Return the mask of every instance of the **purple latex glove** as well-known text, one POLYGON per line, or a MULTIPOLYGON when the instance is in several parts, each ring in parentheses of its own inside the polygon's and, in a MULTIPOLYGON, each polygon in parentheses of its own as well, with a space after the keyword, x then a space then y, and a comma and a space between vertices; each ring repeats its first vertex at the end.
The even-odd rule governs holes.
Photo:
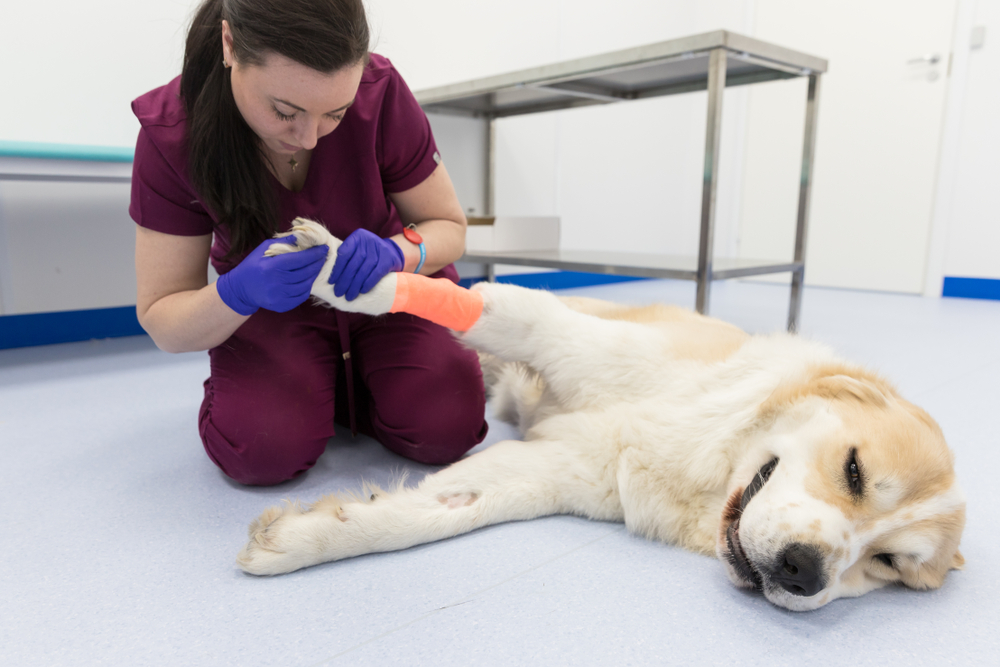
POLYGON ((388 273, 402 271, 405 261, 401 248, 391 240, 382 238, 364 229, 358 229, 349 235, 338 249, 337 259, 328 281, 334 288, 334 295, 340 297, 345 296, 348 301, 354 300, 359 294, 368 292, 388 273))
POLYGON ((217 287, 220 296, 225 304, 241 315, 251 315, 260 308, 278 312, 285 312, 305 302, 309 297, 312 285, 323 266, 329 249, 326 245, 313 247, 300 252, 265 257, 264 252, 274 243, 295 243, 294 236, 280 239, 269 239, 258 246, 235 268, 218 278, 217 287))

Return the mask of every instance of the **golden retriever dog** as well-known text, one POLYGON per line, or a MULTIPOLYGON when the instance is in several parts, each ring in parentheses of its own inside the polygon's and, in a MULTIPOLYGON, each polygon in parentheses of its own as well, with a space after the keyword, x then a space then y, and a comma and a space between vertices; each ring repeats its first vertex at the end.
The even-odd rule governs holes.
MULTIPOLYGON (((423 479, 416 487, 367 491, 359 496, 329 495, 306 507, 292 505, 268 509, 250 525, 250 539, 236 560, 247 573, 271 575, 367 553, 396 550, 465 533, 492 524, 562 513, 625 523, 631 532, 718 558, 734 585, 758 589, 774 604, 795 611, 815 609, 837 598, 857 596, 894 582, 917 590, 941 587, 947 572, 964 564, 958 547, 965 520, 965 500, 954 476, 953 457, 937 424, 926 412, 903 399, 886 380, 838 358, 826 346, 791 335, 750 336, 730 324, 670 306, 635 308, 499 284, 481 283, 465 293, 482 301, 481 315, 458 339, 479 351, 495 413, 519 426, 524 440, 499 442, 423 479)), ((388 312, 393 280, 350 303, 333 296, 327 281, 340 242, 317 224, 299 220, 293 231, 299 244, 278 249, 289 252, 325 242, 332 250, 312 293, 336 307, 373 314, 388 312)))

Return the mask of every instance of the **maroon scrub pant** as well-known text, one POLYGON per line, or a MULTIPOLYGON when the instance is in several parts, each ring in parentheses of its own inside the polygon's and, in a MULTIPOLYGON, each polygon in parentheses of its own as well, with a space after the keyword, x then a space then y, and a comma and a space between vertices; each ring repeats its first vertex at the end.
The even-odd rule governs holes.
POLYGON ((453 462, 484 439, 487 431, 483 380, 476 353, 461 346, 447 329, 406 313, 375 317, 344 313, 308 303, 282 314, 261 309, 247 320, 226 342, 210 351, 211 375, 204 383, 205 395, 199 417, 199 429, 207 454, 226 475, 243 484, 270 485, 295 477, 314 465, 335 432, 334 423, 351 424, 344 342, 349 348, 357 430, 375 439, 394 452, 418 462, 438 465, 453 462), (341 334, 343 326, 349 328, 349 342, 341 334))

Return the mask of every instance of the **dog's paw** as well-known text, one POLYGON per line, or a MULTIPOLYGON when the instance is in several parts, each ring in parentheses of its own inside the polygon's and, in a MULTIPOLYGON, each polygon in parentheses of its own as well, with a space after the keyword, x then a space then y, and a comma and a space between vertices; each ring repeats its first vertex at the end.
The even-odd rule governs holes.
POLYGON ((276 234, 274 238, 286 238, 291 236, 295 238, 296 244, 287 243, 273 244, 264 252, 265 256, 273 256, 301 251, 319 245, 328 245, 334 251, 340 246, 341 240, 332 235, 328 230, 319 223, 308 219, 299 217, 294 220, 292 228, 287 232, 276 234))
POLYGON ((336 296, 332 286, 328 281, 337 260, 337 250, 343 242, 331 234, 327 229, 317 222, 302 217, 294 219, 291 231, 275 235, 275 239, 294 236, 296 244, 280 243, 273 244, 264 252, 265 256, 273 256, 301 251, 319 245, 327 245, 330 249, 325 263, 314 282, 311 291, 312 295, 325 304, 342 311, 376 315, 389 313, 395 299, 396 287, 396 278, 394 273, 388 274, 367 293, 360 295, 352 301, 336 296))
POLYGON ((249 540, 237 556, 237 565, 246 572, 257 575, 273 575, 286 573, 334 559, 329 547, 336 541, 338 527, 346 520, 339 502, 334 499, 326 498, 306 510, 297 504, 269 508, 248 526, 249 540))

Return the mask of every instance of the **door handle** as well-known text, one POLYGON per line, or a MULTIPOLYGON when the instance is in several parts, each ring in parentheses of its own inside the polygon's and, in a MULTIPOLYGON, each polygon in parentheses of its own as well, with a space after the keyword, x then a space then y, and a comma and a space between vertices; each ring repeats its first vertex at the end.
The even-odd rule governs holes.
POLYGON ((943 57, 939 54, 935 53, 933 54, 929 54, 916 58, 908 60, 906 64, 913 65, 924 64, 935 65, 941 61, 943 57))

